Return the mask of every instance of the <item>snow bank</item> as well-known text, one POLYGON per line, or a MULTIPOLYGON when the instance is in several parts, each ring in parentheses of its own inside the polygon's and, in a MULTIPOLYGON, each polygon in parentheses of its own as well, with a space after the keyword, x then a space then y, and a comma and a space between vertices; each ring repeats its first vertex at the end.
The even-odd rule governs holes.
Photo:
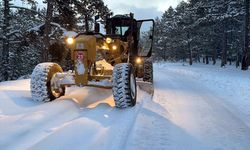
POLYGON ((0 83, 0 93, 1 97, 0 106, 0 133, 5 138, 0 138, 0 147, 6 150, 21 149, 19 150, 30 149, 66 149, 64 150, 73 149, 107 149, 111 150, 122 149, 130 130, 134 123, 136 117, 139 112, 142 105, 142 100, 148 96, 143 92, 139 90, 137 106, 132 108, 123 110, 115 108, 111 90, 91 87, 75 87, 67 88, 66 95, 52 102, 44 103, 37 103, 32 101, 31 97, 29 84, 30 80, 17 80, 19 81, 4 82, 0 83))

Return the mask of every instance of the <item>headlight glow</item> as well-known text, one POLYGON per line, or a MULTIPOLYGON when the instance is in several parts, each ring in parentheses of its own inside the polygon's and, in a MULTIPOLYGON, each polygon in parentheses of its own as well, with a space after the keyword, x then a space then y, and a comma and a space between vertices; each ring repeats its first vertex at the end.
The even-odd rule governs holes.
POLYGON ((136 61, 137 64, 140 64, 142 62, 141 58, 137 58, 136 61))
POLYGON ((112 39, 108 37, 107 39, 106 37, 106 43, 110 44, 112 41, 112 39))
POLYGON ((112 50, 117 50, 117 46, 115 45, 113 45, 112 48, 112 50))
POLYGON ((72 44, 74 43, 74 39, 72 38, 67 38, 66 40, 67 44, 71 45, 72 44))
POLYGON ((108 49, 104 44, 101 48, 105 50, 108 49))

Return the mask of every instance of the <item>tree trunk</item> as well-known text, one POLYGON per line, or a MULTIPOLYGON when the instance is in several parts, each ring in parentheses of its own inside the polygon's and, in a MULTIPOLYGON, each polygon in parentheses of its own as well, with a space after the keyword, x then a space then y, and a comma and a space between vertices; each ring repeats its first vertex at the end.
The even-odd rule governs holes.
POLYGON ((4 17, 3 34, 4 35, 3 42, 3 54, 2 52, 3 57, 2 60, 3 68, 2 75, 3 73, 4 80, 8 80, 9 76, 9 71, 8 73, 9 69, 8 70, 9 62, 9 40, 8 36, 7 36, 9 32, 10 20, 10 9, 9 0, 4 0, 4 17))
POLYGON ((164 61, 167 61, 166 54, 166 50, 164 50, 164 58, 163 56, 164 61))
POLYGON ((240 69, 244 70, 248 70, 248 52, 249 40, 248 42, 249 38, 248 36, 249 32, 249 4, 250 0, 245 0, 245 15, 244 30, 244 46, 243 53, 242 64, 242 68, 240 69))
POLYGON ((226 27, 225 23, 226 24, 224 20, 223 22, 223 42, 222 55, 221 60, 222 58, 221 63, 221 67, 224 67, 227 63, 227 38, 226 27))
POLYGON ((209 58, 206 54, 205 61, 206 59, 206 64, 209 64, 209 58))
POLYGON ((197 51, 197 55, 198 59, 197 57, 199 64, 201 62, 200 58, 201 54, 200 55, 201 50, 199 50, 197 51))
POLYGON ((50 38, 49 34, 51 33, 51 23, 52 19, 53 7, 53 0, 47 0, 47 10, 46 14, 45 27, 44 42, 45 48, 44 46, 43 60, 44 62, 48 61, 48 57, 49 53, 48 50, 50 46, 50 38))
POLYGON ((216 63, 217 56, 217 52, 216 48, 214 48, 213 55, 212 60, 213 58, 213 65, 217 64, 216 63))
POLYGON ((236 67, 237 69, 240 65, 240 56, 239 47, 237 50, 237 56, 236 60, 237 58, 236 63, 236 67))
POLYGON ((89 32, 89 27, 88 16, 86 14, 84 18, 85 20, 85 31, 88 32, 89 32))
POLYGON ((200 56, 198 56, 198 59, 197 57, 199 64, 201 61, 200 60, 200 56))
POLYGON ((190 34, 189 30, 187 36, 188 40, 188 44, 189 54, 189 64, 192 65, 193 64, 192 55, 192 51, 190 41, 190 34))

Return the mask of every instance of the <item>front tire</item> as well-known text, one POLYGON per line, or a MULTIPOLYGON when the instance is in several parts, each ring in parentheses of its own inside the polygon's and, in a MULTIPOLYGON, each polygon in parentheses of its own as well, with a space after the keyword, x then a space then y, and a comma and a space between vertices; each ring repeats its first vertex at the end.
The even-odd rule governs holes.
POLYGON ((134 74, 133 66, 131 64, 127 63, 122 63, 116 65, 113 70, 113 74, 112 79, 113 79, 112 84, 112 90, 116 107, 119 108, 123 108, 132 107, 136 104, 137 92, 136 80, 134 74))
POLYGON ((54 75, 59 72, 63 72, 62 68, 57 64, 55 63, 41 63, 37 65, 33 71, 31 78, 31 82, 30 84, 32 99, 35 101, 44 102, 48 102, 60 97, 61 95, 62 97, 65 93, 65 87, 62 87, 58 89, 54 89, 52 85, 51 80, 54 75))

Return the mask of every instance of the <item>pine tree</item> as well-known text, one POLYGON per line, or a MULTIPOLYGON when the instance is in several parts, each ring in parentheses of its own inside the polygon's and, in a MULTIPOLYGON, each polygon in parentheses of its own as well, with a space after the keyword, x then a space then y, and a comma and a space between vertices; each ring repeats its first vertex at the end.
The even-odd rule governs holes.
POLYGON ((3 12, 4 12, 3 21, 3 37, 2 41, 3 41, 2 62, 1 72, 4 80, 8 80, 9 78, 9 48, 10 44, 9 41, 10 25, 10 0, 5 0, 3 1, 4 5, 3 12))
POLYGON ((48 61, 49 57, 49 50, 48 50, 50 46, 50 36, 49 36, 51 32, 51 26, 53 11, 54 1, 52 0, 47 0, 47 7, 45 21, 45 26, 43 39, 44 43, 43 61, 45 62, 48 61))
POLYGON ((155 21, 154 39, 153 44, 154 49, 153 50, 153 54, 152 54, 154 58, 154 60, 158 60, 162 59, 163 54, 162 56, 162 54, 164 45, 163 47, 162 43, 163 44, 162 40, 163 36, 162 35, 163 29, 163 25, 160 19, 158 18, 156 18, 155 21))
POLYGON ((68 30, 72 30, 76 28, 76 19, 75 17, 77 13, 74 9, 73 6, 73 1, 63 0, 55 0, 55 9, 56 9, 54 13, 53 20, 54 22, 58 23, 62 26, 68 30))
POLYGON ((249 32, 249 5, 250 1, 249 0, 245 0, 245 14, 244 29, 244 48, 243 52, 242 65, 242 70, 248 70, 248 59, 249 43, 249 34, 248 36, 249 32))
POLYGON ((111 16, 112 14, 112 13, 104 3, 103 0, 75 0, 75 2, 74 2, 77 8, 77 12, 81 15, 79 16, 81 17, 77 18, 80 23, 84 24, 83 29, 84 27, 84 31, 88 32, 90 31, 92 27, 91 25, 93 24, 94 20, 94 16, 99 15, 102 19, 102 21, 105 21, 106 17, 111 16))
MULTIPOLYGON (((10 65, 12 69, 11 76, 10 74, 10 79, 15 79, 23 75, 25 75, 30 74, 35 65, 41 61, 40 54, 41 56, 41 49, 38 47, 33 47, 34 42, 33 44, 29 39, 28 30, 29 30, 35 26, 37 26, 43 22, 38 18, 37 17, 37 13, 34 12, 27 9, 17 9, 13 14, 11 24, 18 32, 12 35, 13 44, 11 44, 11 51, 12 55, 10 57, 10 65)), ((36 45, 41 45, 42 41, 37 41, 36 45)), ((34 4, 31 8, 31 9, 36 10, 36 6, 34 4)), ((37 39, 39 38, 34 38, 37 39)))
POLYGON ((163 15, 160 21, 161 26, 163 26, 162 34, 159 34, 160 43, 157 49, 164 49, 167 51, 161 50, 163 51, 162 56, 166 56, 165 59, 172 59, 177 60, 189 58, 189 63, 192 64, 192 60, 200 61, 200 57, 203 57, 204 63, 208 64, 211 58, 214 64, 216 63, 216 59, 219 58, 223 60, 220 66, 225 66, 228 60, 232 65, 232 61, 236 61, 236 66, 239 66, 240 59, 242 54, 241 50, 242 48, 241 43, 243 42, 241 36, 243 33, 242 31, 243 27, 243 14, 244 16, 243 2, 236 0, 190 0, 186 3, 182 2, 176 7, 172 16, 169 16, 166 11, 163 15), (175 25, 174 28, 170 25, 172 24, 175 25))
MULTIPOLYGON (((1 11, 0 16, 0 42, 1 40, 0 45, 0 63, 2 63, 2 51, 3 47, 2 49, 3 44, 2 40, 3 42, 3 29, 2 31, 3 27, 3 17, 4 19, 3 12, 3 7, 1 2, 0 4, 0 13, 1 11)), ((1 74, 0 75, 0 81, 3 80, 1 74)))

